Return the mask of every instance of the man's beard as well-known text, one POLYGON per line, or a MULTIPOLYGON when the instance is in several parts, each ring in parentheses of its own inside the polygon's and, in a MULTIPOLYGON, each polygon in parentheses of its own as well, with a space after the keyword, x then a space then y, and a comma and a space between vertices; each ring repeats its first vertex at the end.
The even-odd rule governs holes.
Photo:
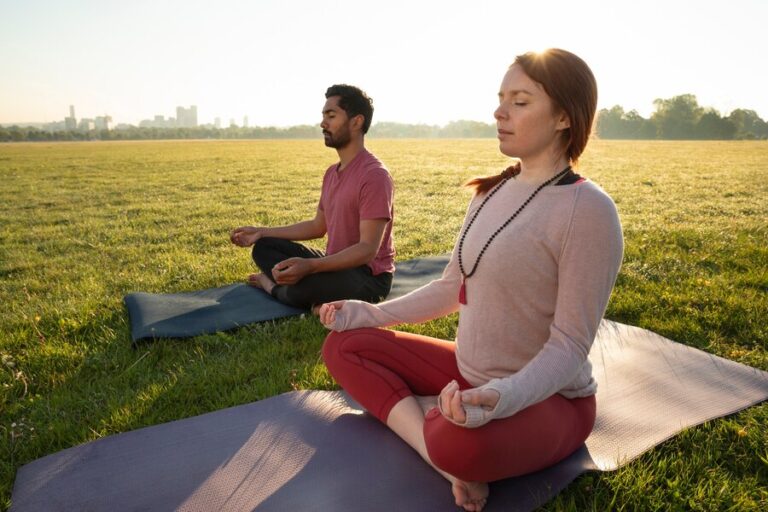
POLYGON ((341 149, 347 146, 351 141, 351 136, 348 129, 343 131, 339 131, 335 136, 326 131, 323 132, 325 145, 332 148, 337 149, 341 149))

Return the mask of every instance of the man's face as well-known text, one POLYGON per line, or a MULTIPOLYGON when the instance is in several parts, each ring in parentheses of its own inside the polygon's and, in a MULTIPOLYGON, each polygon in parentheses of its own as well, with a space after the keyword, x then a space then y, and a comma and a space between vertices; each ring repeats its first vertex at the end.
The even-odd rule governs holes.
POLYGON ((323 108, 323 119, 320 126, 323 132, 325 145, 332 148, 339 149, 343 148, 349 144, 351 140, 350 121, 345 111, 338 106, 339 96, 331 96, 327 100, 323 108))

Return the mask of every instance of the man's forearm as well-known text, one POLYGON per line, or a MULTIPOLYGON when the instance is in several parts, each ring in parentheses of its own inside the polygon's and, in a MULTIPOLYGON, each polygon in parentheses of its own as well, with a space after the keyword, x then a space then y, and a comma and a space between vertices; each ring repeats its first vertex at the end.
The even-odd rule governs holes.
POLYGON ((262 232, 262 236, 271 237, 295 241, 310 240, 320 238, 325 235, 325 231, 319 228, 315 222, 311 220, 301 222, 287 226, 263 228, 262 232))

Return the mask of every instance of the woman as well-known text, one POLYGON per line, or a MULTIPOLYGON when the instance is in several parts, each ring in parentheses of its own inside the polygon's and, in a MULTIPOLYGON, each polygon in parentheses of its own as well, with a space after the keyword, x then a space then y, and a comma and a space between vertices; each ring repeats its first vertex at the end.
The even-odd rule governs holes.
POLYGON ((572 171, 588 140, 597 104, 596 82, 589 68, 577 55, 557 49, 519 55, 503 77, 495 115, 501 152, 520 161, 499 175, 468 182, 476 190, 443 277, 405 296, 376 305, 350 300, 322 305, 319 318, 332 332, 325 341, 323 355, 329 371, 348 393, 400 436, 451 483, 457 505, 471 512, 483 509, 489 493, 488 482, 532 472, 557 463, 581 446, 591 431, 595 417, 595 384, 587 357, 613 287, 622 259, 623 241, 617 211, 611 198, 595 184, 572 171), (459 310, 456 343, 374 327, 427 321, 459 310), (439 394, 437 407, 424 412, 415 396, 439 394))

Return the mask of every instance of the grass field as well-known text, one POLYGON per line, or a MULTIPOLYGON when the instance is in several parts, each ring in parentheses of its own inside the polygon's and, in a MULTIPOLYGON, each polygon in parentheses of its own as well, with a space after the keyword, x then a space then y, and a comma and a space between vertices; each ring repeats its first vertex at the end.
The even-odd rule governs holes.
MULTIPOLYGON (((96 438, 265 398, 294 389, 334 389, 318 353, 326 330, 313 318, 295 318, 187 340, 162 341, 132 349, 122 297, 130 291, 175 292, 218 286, 241 280, 252 268, 248 252, 228 243, 228 230, 242 224, 278 225, 313 216, 323 171, 336 157, 318 141, 185 141, 161 142, 0 144, 0 501, 0 510, 8 508, 16 469, 37 458, 96 438)), ((594 141, 582 159, 581 171, 608 191, 617 202, 626 238, 625 260, 606 317, 643 328, 720 356, 768 371, 768 142, 657 142, 594 141)), ((547 510, 768 510, 768 403, 729 417, 689 429, 615 473, 583 475, 547 506, 547 510)), ((472 176, 493 173, 507 165, 494 140, 416 141, 370 140, 368 145, 390 168, 396 184, 396 241, 399 260, 450 251, 470 195, 460 184, 472 176)), ((457 321, 454 316, 405 329, 452 339, 457 321)))

